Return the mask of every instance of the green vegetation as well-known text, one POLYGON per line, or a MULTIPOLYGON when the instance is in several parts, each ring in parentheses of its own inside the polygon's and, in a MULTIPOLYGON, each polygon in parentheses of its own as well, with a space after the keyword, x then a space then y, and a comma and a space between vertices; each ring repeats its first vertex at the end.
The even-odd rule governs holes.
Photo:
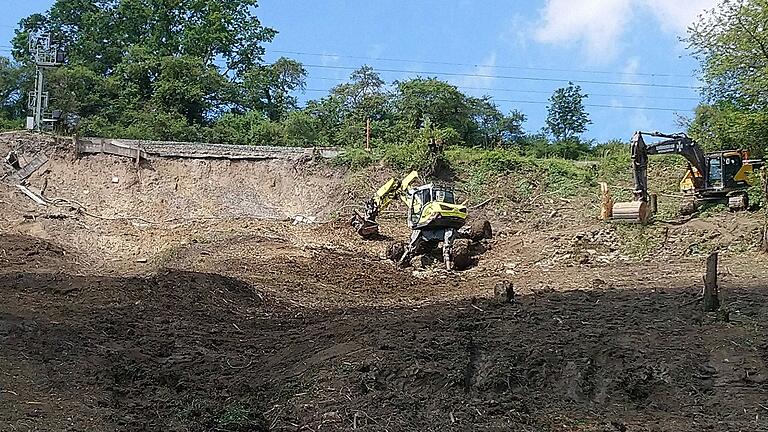
POLYGON ((229 406, 221 414, 216 421, 216 430, 239 431, 243 432, 257 430, 266 430, 266 425, 263 416, 255 411, 245 404, 241 403, 236 403, 229 406))
POLYGON ((513 149, 522 156, 580 158, 588 153, 589 144, 578 139, 588 123, 580 89, 572 85, 554 92, 547 128, 555 138, 553 142, 544 134, 528 133, 521 128, 527 116, 516 110, 503 113, 490 97, 472 97, 460 92, 456 86, 429 76, 385 83, 374 69, 365 65, 352 73, 348 81, 336 86, 325 96, 300 106, 296 95, 305 89, 307 72, 301 62, 283 57, 270 64, 263 61, 264 45, 273 40, 278 31, 262 25, 255 14, 258 0, 229 0, 153 2, 138 0, 91 1, 56 0, 48 12, 34 14, 21 20, 12 44, 14 61, 0 57, 0 129, 20 127, 26 112, 26 94, 33 84, 32 64, 27 42, 29 34, 50 33, 68 55, 66 65, 48 71, 47 77, 52 109, 79 116, 78 133, 85 135, 151 139, 288 146, 340 146, 351 150, 342 162, 359 168, 381 157, 394 168, 436 167, 445 162, 430 152, 430 146, 493 149, 513 149), (363 154, 360 149, 370 145, 371 154, 363 154))
POLYGON ((746 148, 758 155, 762 155, 768 142, 768 96, 764 90, 768 84, 768 52, 765 48, 766 29, 765 24, 768 19, 768 11, 763 0, 732 0, 722 2, 713 13, 703 16, 689 31, 688 43, 692 51, 701 62, 707 103, 700 105, 690 126, 690 133, 710 150, 729 148, 746 148))
POLYGON ((648 256, 663 246, 666 240, 667 228, 659 225, 651 225, 647 226, 636 224, 616 224, 615 226, 617 235, 621 241, 622 251, 626 254, 634 258, 641 259, 648 256))

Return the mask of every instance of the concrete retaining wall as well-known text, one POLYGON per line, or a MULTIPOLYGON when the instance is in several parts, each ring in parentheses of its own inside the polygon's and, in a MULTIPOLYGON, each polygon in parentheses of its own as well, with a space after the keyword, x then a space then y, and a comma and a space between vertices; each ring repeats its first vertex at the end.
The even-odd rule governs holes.
POLYGON ((340 149, 328 147, 314 147, 308 148, 290 147, 254 146, 224 145, 220 144, 134 140, 95 138, 78 138, 77 147, 78 154, 105 153, 134 158, 147 158, 152 156, 161 157, 196 158, 245 159, 255 160, 264 159, 282 159, 331 158, 335 157, 341 153, 340 149))

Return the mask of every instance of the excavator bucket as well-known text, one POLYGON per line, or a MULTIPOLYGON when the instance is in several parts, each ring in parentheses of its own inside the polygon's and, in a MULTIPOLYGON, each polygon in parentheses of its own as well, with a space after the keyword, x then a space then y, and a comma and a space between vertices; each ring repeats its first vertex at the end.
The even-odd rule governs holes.
POLYGON ((599 182, 602 199, 600 218, 604 220, 609 221, 613 221, 646 224, 654 209, 645 201, 638 200, 627 202, 614 202, 608 187, 607 183, 599 182))
POLYGON ((379 225, 374 221, 367 219, 361 214, 359 212, 355 211, 350 222, 350 224, 354 227, 356 231, 361 237, 366 238, 370 238, 374 237, 379 234, 379 225))

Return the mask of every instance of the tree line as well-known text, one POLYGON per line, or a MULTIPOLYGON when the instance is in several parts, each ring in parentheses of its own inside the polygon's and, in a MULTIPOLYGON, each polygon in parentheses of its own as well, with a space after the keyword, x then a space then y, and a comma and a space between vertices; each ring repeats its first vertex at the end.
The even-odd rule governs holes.
POLYGON ((433 77, 419 77, 386 84, 372 67, 364 65, 351 74, 348 81, 332 88, 326 96, 299 106, 296 95, 305 89, 307 72, 300 62, 285 57, 266 64, 264 44, 271 41, 278 32, 262 25, 253 12, 258 0, 181 0, 173 2, 150 0, 57 0, 49 11, 22 19, 12 43, 13 60, 0 57, 0 126, 19 127, 26 114, 26 95, 35 81, 27 41, 30 33, 47 32, 67 51, 67 65, 47 71, 48 88, 54 108, 79 115, 78 133, 86 135, 168 140, 207 141, 233 144, 363 146, 369 130, 372 147, 388 143, 408 143, 424 138, 446 144, 489 148, 517 146, 574 157, 588 146, 578 138, 589 122, 581 100, 584 96, 578 86, 571 85, 554 93, 547 131, 531 134, 522 130, 526 117, 521 111, 502 112, 490 97, 472 97, 461 92, 457 87, 433 77))
MULTIPOLYGON (((78 132, 85 135, 150 139, 295 146, 317 145, 363 147, 369 129, 372 146, 434 140, 444 144, 488 148, 514 148, 537 156, 552 155, 575 158, 587 152, 591 143, 580 139, 590 123, 583 101, 588 96, 574 83, 556 90, 550 97, 545 127, 538 131, 524 131, 525 114, 515 109, 504 113, 490 98, 465 95, 456 86, 433 77, 419 77, 386 83, 372 67, 364 65, 352 73, 346 82, 332 88, 326 96, 299 105, 296 95, 306 88, 307 71, 299 61, 283 57, 271 63, 264 62, 265 46, 278 32, 262 24, 254 13, 258 0, 57 0, 48 12, 35 14, 21 20, 12 43, 13 59, 0 57, 0 128, 18 128, 27 114, 27 95, 35 80, 27 43, 30 33, 47 32, 67 51, 67 65, 47 71, 48 89, 55 109, 79 115, 78 132)), ((768 98, 763 90, 768 79, 768 38, 764 24, 768 19, 764 0, 727 0, 692 26, 687 39, 691 51, 702 62, 703 100, 693 119, 680 119, 693 135, 709 148, 744 147, 761 152, 768 135, 768 98)))

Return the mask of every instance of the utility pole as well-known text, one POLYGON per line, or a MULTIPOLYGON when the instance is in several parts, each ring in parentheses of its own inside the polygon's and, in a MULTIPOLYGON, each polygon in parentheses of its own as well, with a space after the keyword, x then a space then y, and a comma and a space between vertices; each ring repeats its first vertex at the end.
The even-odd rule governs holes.
POLYGON ((366 151, 370 151, 371 126, 370 119, 371 118, 367 118, 366 123, 366 151))
POLYGON ((50 33, 33 33, 29 35, 29 51, 35 63, 36 68, 35 77, 35 88, 29 95, 28 106, 32 111, 32 116, 27 116, 26 128, 31 130, 42 131, 47 123, 51 124, 59 119, 53 118, 46 118, 45 110, 49 107, 49 94, 45 90, 44 70, 48 68, 52 68, 63 64, 65 60, 64 52, 57 46, 52 43, 52 39, 50 33))

